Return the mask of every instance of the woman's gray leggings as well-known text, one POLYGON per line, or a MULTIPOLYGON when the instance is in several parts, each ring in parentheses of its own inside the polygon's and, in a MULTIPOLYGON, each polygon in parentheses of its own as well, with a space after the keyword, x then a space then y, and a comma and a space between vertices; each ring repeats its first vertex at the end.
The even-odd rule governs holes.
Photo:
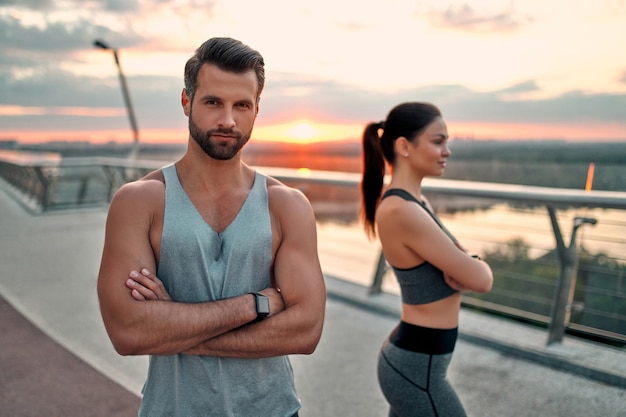
MULTIPOLYGON (((415 347, 420 351, 419 340, 415 339, 407 344, 406 339, 396 344, 397 329, 382 346, 379 356, 378 369, 378 378, 381 389, 390 406, 389 417, 428 417, 462 417, 466 416, 464 409, 454 390, 446 379, 446 372, 452 356, 452 352, 444 353, 425 353, 408 350, 405 347, 415 347), (403 345, 403 349, 395 344, 403 345)), ((426 339, 426 345, 432 344, 432 339, 426 339)), ((454 340, 456 340, 456 329, 454 329, 454 340)), ((406 328, 406 324, 400 324, 406 328)))

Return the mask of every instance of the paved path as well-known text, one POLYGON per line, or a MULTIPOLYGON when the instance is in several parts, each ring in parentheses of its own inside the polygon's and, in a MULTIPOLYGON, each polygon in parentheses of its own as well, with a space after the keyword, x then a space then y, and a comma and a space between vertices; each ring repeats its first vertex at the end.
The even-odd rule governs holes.
POLYGON ((50 338, 21 315, 0 296, 0 335, 0 416, 13 417, 55 416, 72 417, 120 417, 136 415, 140 401, 140 397, 124 388, 96 370, 50 338))
MULTIPOLYGON (((117 415, 104 408, 131 394, 125 410, 134 409, 133 396, 138 398, 147 367, 146 357, 120 357, 113 350, 100 320, 95 289, 95 283, 104 234, 105 210, 97 210, 31 215, 0 189, 0 294, 14 309, 7 306, 1 308, 3 326, 10 322, 17 325, 2 327, 2 340, 16 347, 23 343, 23 349, 9 349, 3 343, 0 359, 0 416, 39 415, 32 393, 41 390, 41 397, 50 399, 46 416, 79 415, 84 410, 80 399, 60 392, 55 375, 62 375, 68 385, 93 386, 92 410, 81 415, 117 415), (44 353, 49 363, 40 369, 41 378, 29 381, 36 369, 23 363, 42 353, 34 350, 32 355, 21 355, 20 351, 35 348, 54 351, 56 346, 62 346, 68 355, 63 360, 57 359, 59 353, 44 353), (14 318, 17 311, 43 332, 30 328, 33 338, 23 338, 25 322, 14 318), (23 385, 19 385, 20 372, 24 373, 23 385), (63 402, 51 400, 64 395, 63 402), (126 389, 116 392, 117 384, 126 389)), ((544 331, 464 310, 461 316, 461 334, 449 374, 470 416, 604 416, 626 416, 626 390, 622 384, 626 377, 626 355, 623 351, 567 337, 562 346, 546 349, 544 331)), ((399 300, 391 295, 368 297, 364 288, 327 276, 329 297, 324 335, 314 355, 292 357, 297 386, 303 402, 302 417, 351 416, 386 416, 386 405, 377 385, 375 371, 376 355, 381 342, 396 323, 399 300)))

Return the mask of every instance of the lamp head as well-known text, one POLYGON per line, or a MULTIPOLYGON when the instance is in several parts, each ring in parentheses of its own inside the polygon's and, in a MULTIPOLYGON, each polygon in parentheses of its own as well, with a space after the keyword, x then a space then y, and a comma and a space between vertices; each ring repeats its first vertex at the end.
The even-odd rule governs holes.
POLYGON ((110 47, 104 42, 100 40, 95 40, 93 43, 94 46, 103 49, 110 49, 110 47))

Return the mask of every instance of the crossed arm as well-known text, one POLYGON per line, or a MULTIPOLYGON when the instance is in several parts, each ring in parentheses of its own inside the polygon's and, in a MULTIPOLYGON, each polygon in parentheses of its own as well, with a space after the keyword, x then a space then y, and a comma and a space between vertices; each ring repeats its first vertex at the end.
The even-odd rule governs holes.
POLYGON ((256 317, 254 297, 248 294, 222 300, 191 304, 172 301, 153 274, 141 274, 140 270, 155 271, 160 228, 154 226, 162 224, 163 184, 157 181, 139 182, 122 187, 113 199, 109 212, 102 260, 98 281, 98 293, 102 316, 108 333, 117 351, 122 355, 144 354, 167 355, 180 353, 253 358, 296 353, 312 353, 320 338, 323 324, 325 303, 325 289, 317 255, 317 246, 314 216, 307 199, 291 190, 279 190, 274 205, 287 207, 277 214, 276 221, 280 222, 281 242, 275 253, 274 272, 277 289, 268 287, 261 292, 270 298, 270 316, 262 322, 251 323, 256 317), (140 287, 147 288, 145 300, 141 301, 140 287))
POLYGON ((493 280, 492 271, 486 263, 474 258, 458 243, 453 242, 432 219, 427 213, 414 204, 398 199, 387 201, 385 207, 381 204, 377 218, 380 238, 388 248, 390 253, 396 253, 396 258, 390 261, 399 264, 415 264, 416 255, 422 261, 427 261, 444 272, 444 278, 451 287, 459 291, 488 292, 491 288, 493 280))

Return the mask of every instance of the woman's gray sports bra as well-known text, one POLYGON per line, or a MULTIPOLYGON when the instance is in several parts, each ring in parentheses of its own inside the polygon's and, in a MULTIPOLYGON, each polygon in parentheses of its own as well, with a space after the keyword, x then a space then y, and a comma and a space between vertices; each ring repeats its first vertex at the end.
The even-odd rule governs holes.
MULTIPOLYGON (((400 286, 402 302, 406 304, 416 305, 425 304, 440 300, 448 297, 454 294, 458 291, 450 287, 445 281, 443 272, 428 262, 425 262, 412 268, 407 269, 397 268, 391 265, 400 286)), ((435 214, 430 211, 426 205, 415 198, 405 190, 399 189, 389 189, 382 196, 383 199, 392 195, 399 196, 405 200, 415 202, 425 210, 435 221, 444 232, 455 242, 458 242, 454 237, 442 224, 435 214)))

